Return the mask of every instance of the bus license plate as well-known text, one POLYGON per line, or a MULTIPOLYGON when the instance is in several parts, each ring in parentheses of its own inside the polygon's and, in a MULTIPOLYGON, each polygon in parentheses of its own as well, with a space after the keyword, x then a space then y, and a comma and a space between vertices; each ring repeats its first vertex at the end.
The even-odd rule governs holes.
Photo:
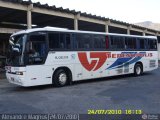
POLYGON ((15 78, 11 77, 11 81, 14 81, 14 79, 15 78))

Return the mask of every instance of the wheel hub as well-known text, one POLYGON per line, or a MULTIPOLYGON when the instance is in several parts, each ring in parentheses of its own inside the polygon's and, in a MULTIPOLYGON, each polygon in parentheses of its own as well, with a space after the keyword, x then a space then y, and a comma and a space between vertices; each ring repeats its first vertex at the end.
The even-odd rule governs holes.
POLYGON ((136 69, 136 72, 139 76, 141 72, 141 67, 140 69, 139 65, 136 69))
POLYGON ((64 85, 66 83, 67 79, 67 75, 65 73, 61 73, 59 76, 59 81, 61 85, 64 85))

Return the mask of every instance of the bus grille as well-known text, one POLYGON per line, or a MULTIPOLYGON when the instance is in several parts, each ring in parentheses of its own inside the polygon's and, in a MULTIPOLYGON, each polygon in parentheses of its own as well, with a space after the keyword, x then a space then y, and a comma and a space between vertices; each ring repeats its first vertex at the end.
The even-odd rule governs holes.
POLYGON ((117 73, 119 74, 123 73, 123 69, 117 69, 117 73))
POLYGON ((150 68, 155 67, 156 67, 156 60, 150 60, 150 65, 149 63, 150 68))

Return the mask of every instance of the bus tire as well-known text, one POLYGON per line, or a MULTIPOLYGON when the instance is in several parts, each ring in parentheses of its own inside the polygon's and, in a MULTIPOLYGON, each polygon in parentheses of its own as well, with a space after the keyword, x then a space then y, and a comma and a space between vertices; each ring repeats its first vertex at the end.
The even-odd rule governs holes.
POLYGON ((137 63, 136 65, 135 63, 134 70, 134 75, 136 76, 140 76, 143 72, 143 66, 141 64, 137 63))
POLYGON ((59 70, 55 71, 55 74, 53 76, 53 85, 55 85, 57 87, 62 87, 68 84, 68 78, 69 78, 66 71, 62 69, 57 69, 59 70))

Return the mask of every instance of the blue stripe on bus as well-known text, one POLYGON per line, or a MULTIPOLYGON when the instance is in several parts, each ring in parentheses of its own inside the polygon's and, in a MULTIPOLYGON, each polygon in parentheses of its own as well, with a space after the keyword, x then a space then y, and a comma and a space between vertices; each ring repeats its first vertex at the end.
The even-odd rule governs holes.
MULTIPOLYGON (((132 59, 132 57, 127 57, 129 58, 118 58, 112 65, 107 68, 108 69, 119 66, 120 65, 122 65, 132 59)), ((122 52, 121 54, 127 53, 132 54, 136 54, 138 52, 122 52)))
MULTIPOLYGON (((129 62, 129 64, 132 64, 140 60, 142 57, 138 56, 139 57, 135 57, 134 59, 129 62)), ((145 54, 147 52, 138 52, 141 54, 145 54)))
MULTIPOLYGON (((107 68, 107 69, 111 69, 120 68, 127 65, 132 64, 140 60, 142 57, 139 56, 134 58, 133 57, 123 58, 118 58, 112 65, 107 68), (131 61, 131 59, 132 59, 132 60, 131 61)), ((124 53, 136 54, 138 52, 121 52, 124 53)), ((140 54, 144 54, 147 52, 140 52, 140 54)))

